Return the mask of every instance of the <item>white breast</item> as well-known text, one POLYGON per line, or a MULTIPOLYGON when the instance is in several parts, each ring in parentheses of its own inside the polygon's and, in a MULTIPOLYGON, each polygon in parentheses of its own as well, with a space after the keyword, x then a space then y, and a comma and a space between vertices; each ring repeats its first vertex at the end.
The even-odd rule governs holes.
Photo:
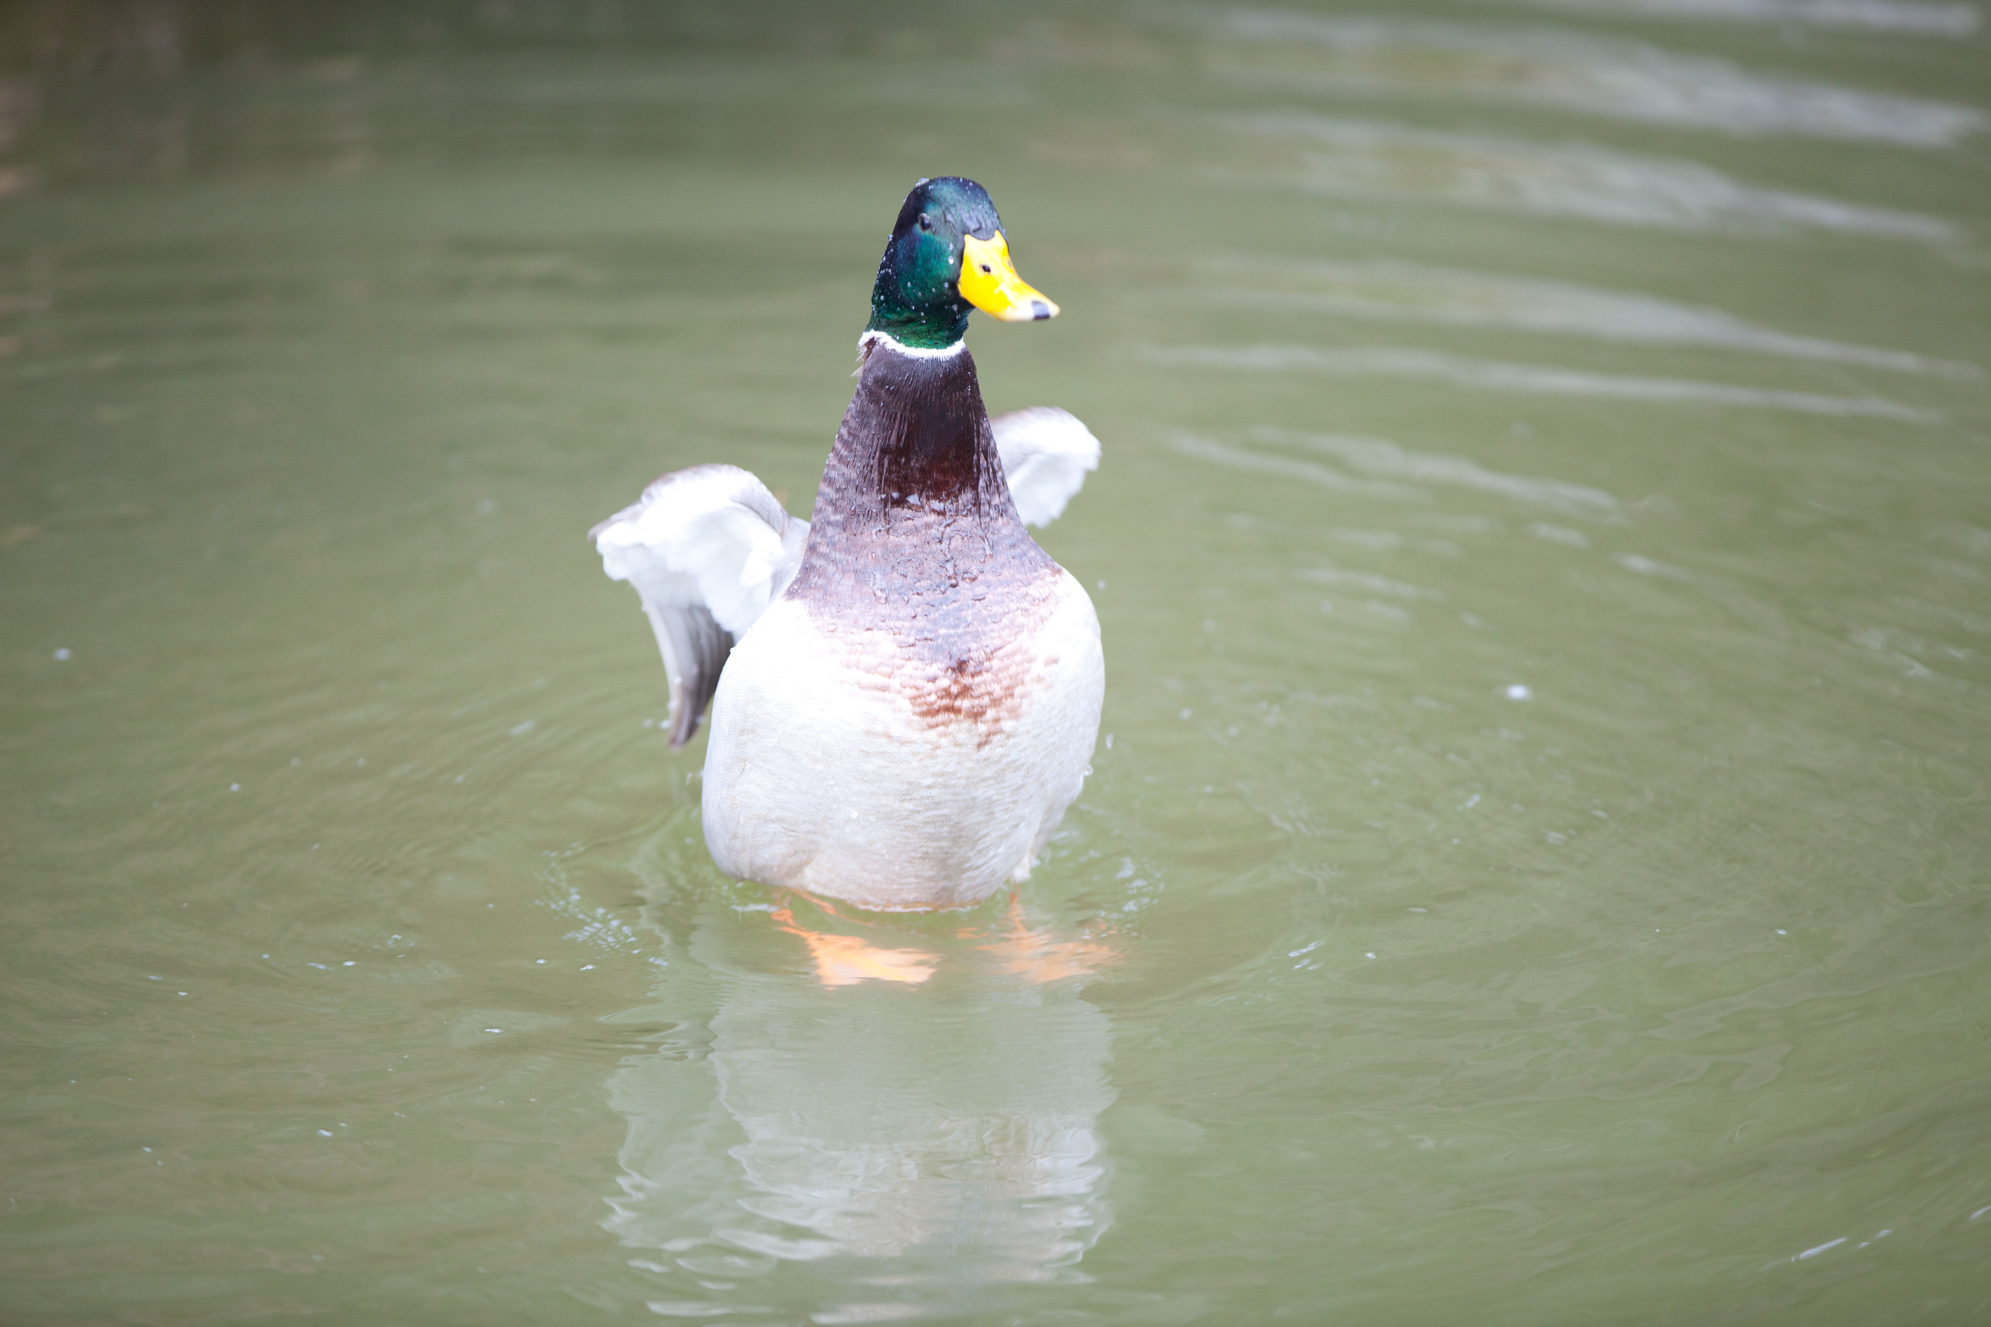
POLYGON ((1096 614, 1082 587, 1062 571, 1046 581, 1047 611, 1003 649, 982 676, 965 681, 921 663, 915 651, 886 632, 825 626, 798 599, 781 599, 739 640, 719 680, 704 775, 703 818, 708 847, 720 868, 738 877, 800 888, 881 910, 959 906, 984 899, 1010 878, 1022 878, 1081 788, 1092 752, 1103 698, 1104 674, 1096 614))

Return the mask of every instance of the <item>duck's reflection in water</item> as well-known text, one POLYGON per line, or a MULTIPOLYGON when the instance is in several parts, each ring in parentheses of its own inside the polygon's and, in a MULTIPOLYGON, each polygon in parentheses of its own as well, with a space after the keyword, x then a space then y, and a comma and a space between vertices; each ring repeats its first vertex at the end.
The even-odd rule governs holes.
POLYGON ((694 928, 691 959, 719 979, 705 1050, 642 1056, 625 1064, 611 1084, 611 1101, 630 1123, 610 1228, 626 1245, 654 1251, 632 1263, 665 1279, 676 1296, 650 1305, 666 1315, 749 1321, 762 1314, 833 1323, 944 1315, 998 1307, 999 1286, 1067 1280, 1109 1221, 1098 1117, 1114 1098, 1104 1071, 1111 1041, 1108 1017, 1079 994, 1086 978, 1112 955, 1094 940, 1033 932, 1017 910, 986 931, 850 917, 804 901, 753 916, 717 909, 694 928))

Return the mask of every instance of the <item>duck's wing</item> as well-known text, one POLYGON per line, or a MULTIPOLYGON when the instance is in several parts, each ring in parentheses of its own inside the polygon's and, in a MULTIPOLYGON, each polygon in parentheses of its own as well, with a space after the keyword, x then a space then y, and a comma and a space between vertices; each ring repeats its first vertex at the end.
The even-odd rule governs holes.
POLYGON ((1062 409, 1036 406, 992 418, 991 424, 1010 493, 1020 517, 1028 525, 1044 526, 1057 518, 1082 485, 1087 472, 1097 469, 1101 444, 1081 421, 1062 409))
POLYGON ((809 523, 790 516, 757 477, 737 467, 712 463, 669 473, 650 483, 636 503, 595 526, 590 533, 609 577, 633 584, 654 631, 669 680, 669 736, 674 747, 693 736, 733 644, 786 588, 799 566, 809 523))

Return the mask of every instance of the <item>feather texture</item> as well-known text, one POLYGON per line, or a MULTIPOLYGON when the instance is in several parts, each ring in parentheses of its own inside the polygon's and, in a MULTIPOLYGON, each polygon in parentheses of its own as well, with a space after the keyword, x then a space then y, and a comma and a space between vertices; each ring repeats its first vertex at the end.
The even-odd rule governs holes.
MULTIPOLYGON (((634 585, 655 635, 669 680, 669 735, 673 746, 682 745, 695 734, 734 644, 788 587, 801 563, 811 523, 789 515, 756 476, 734 465, 705 464, 665 474, 647 486, 638 501, 590 530, 608 577, 634 585)), ((1000 416, 990 421, 1010 497, 1024 523, 1041 526, 1056 519, 1099 461, 1100 443, 1080 421, 1062 409, 1035 407, 1000 416)))
POLYGON ((733 644, 787 586, 800 562, 810 523, 790 516, 754 475, 733 465, 707 464, 669 473, 650 483, 638 501, 590 530, 608 577, 634 585, 655 634, 669 680, 670 740, 680 746, 694 734, 733 644))
POLYGON ((1086 474, 1098 467, 1101 445, 1083 423, 1064 410, 1051 407, 1031 407, 992 418, 991 424, 1010 493, 1019 515, 1026 525, 1043 526, 1057 519, 1084 482, 1086 474))

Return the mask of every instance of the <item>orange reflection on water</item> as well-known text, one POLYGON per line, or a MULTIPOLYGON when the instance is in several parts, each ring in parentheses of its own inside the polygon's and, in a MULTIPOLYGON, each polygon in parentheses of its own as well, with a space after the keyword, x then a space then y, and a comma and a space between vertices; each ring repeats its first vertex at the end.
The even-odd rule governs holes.
MULTIPOLYGON (((809 929, 797 923, 791 905, 784 903, 770 914, 776 927, 799 938, 807 945, 819 980, 827 987, 847 986, 871 979, 918 985, 934 975, 942 955, 923 949, 876 946, 857 936, 809 929)), ((1082 933, 1079 939, 1065 940, 1035 928, 1025 921, 1016 895, 1010 895, 1007 932, 972 948, 993 956, 1000 970, 1038 985, 1091 975, 1118 956, 1112 947, 1082 933)), ((859 918, 849 918, 825 901, 795 890, 828 916, 856 925, 870 924, 859 918)), ((977 927, 957 930, 956 938, 970 941, 988 937, 990 933, 977 927)))
POLYGON ((1073 977, 1096 975, 1099 967, 1113 960, 1117 955, 1111 947, 1083 936, 1073 940, 1062 940, 1033 928, 1024 921, 1018 899, 1012 893, 1009 903, 1009 931, 1003 938, 976 948, 994 956, 1005 971, 1036 984, 1047 984, 1073 977))
POLYGON ((923 950, 875 947, 854 936, 811 931, 796 925, 791 908, 785 905, 772 912, 772 920, 781 929, 802 939, 809 948, 820 981, 827 987, 850 985, 866 980, 880 980, 919 985, 932 976, 940 956, 923 950))

